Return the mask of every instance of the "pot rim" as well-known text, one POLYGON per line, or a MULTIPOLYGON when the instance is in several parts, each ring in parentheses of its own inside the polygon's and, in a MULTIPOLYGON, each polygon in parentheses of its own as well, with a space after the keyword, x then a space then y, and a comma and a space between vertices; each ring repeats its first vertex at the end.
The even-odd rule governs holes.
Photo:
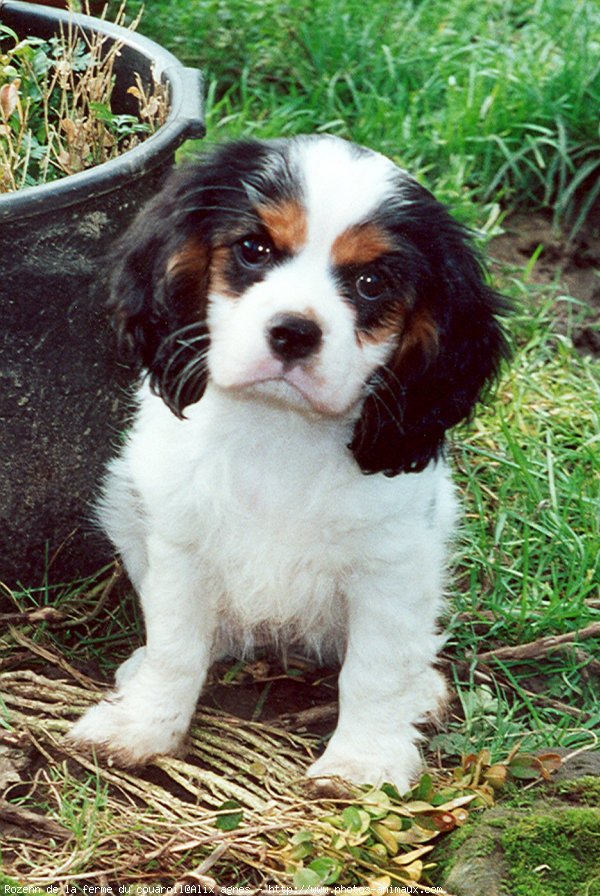
POLYGON ((72 25, 87 34, 98 32, 147 58, 157 80, 169 85, 170 109, 166 122, 153 134, 137 146, 114 159, 49 183, 28 187, 0 196, 0 222, 6 222, 67 207, 82 200, 86 196, 100 196, 142 176, 147 172, 173 158, 175 150, 187 139, 202 138, 205 133, 203 114, 203 80, 200 70, 186 67, 169 51, 150 39, 128 29, 94 17, 14 0, 0 0, 0 23, 11 25, 11 16, 29 19, 28 28, 34 36, 36 23, 55 23, 57 31, 60 25, 72 25))

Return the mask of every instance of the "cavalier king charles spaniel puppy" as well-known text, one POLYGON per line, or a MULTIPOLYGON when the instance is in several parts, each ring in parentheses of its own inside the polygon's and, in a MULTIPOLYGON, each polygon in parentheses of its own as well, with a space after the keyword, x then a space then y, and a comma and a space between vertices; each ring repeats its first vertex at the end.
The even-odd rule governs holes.
POLYGON ((180 752, 212 660, 226 654, 247 654, 257 645, 298 645, 320 657, 340 660, 338 724, 323 754, 307 770, 312 778, 335 776, 358 783, 392 782, 403 793, 420 770, 419 727, 444 700, 445 684, 434 664, 442 639, 435 625, 442 603, 446 555, 458 508, 444 452, 445 431, 466 417, 497 370, 507 347, 498 319, 504 302, 487 284, 468 233, 426 189, 382 155, 331 136, 304 136, 286 140, 233 142, 174 172, 159 195, 143 210, 124 242, 114 276, 112 306, 118 328, 133 350, 143 373, 133 429, 119 457, 111 463, 100 503, 100 520, 121 556, 142 604, 147 642, 117 671, 116 690, 78 721, 70 736, 127 766, 144 763, 159 755, 180 752))

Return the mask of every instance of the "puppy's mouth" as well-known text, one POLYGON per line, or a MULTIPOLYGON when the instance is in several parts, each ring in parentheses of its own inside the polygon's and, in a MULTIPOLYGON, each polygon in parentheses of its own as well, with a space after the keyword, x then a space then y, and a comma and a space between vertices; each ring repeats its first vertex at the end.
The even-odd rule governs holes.
POLYGON ((290 364, 273 358, 269 358, 258 364, 251 370, 242 375, 233 382, 223 385, 227 388, 246 391, 295 409, 312 411, 325 416, 337 416, 346 410, 328 388, 325 379, 311 368, 301 363, 290 364))
POLYGON ((267 397, 271 397, 288 405, 295 406, 299 405, 322 414, 331 414, 332 410, 319 394, 320 391, 314 377, 297 365, 286 369, 285 365, 280 365, 281 369, 276 373, 250 379, 245 386, 267 397))

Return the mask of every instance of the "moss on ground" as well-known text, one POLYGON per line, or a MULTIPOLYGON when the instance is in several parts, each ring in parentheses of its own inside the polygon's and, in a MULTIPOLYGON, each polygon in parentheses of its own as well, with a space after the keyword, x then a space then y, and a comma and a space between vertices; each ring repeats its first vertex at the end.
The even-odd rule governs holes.
POLYGON ((600 807, 600 777, 592 775, 588 775, 577 779, 561 783, 557 789, 557 794, 564 798, 572 800, 594 807, 600 807))
POLYGON ((600 810, 589 808, 571 808, 551 811, 524 817, 502 835, 501 842, 510 876, 508 890, 513 896, 600 896, 600 810))
POLYGON ((530 806, 503 804, 488 811, 448 838, 435 855, 439 865, 435 881, 457 896, 585 896, 600 896, 600 813, 599 804, 600 778, 589 775, 551 789, 544 800, 539 798, 530 806), (574 799, 579 805, 571 805, 574 799))

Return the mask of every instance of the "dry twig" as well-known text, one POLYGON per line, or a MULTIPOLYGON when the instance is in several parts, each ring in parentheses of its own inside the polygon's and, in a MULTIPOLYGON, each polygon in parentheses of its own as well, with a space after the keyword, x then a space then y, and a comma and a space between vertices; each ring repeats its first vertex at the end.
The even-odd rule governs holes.
POLYGON ((594 638, 600 638, 600 622, 591 624, 580 630, 559 635, 553 635, 540 638, 532 642, 520 645, 501 647, 478 654, 473 658, 478 662, 486 662, 493 659, 500 660, 514 660, 518 661, 532 659, 547 655, 553 651, 569 643, 594 638))
POLYGON ((43 833, 51 837, 64 841, 71 839, 72 835, 70 831, 60 824, 40 813, 29 810, 0 798, 0 821, 22 828, 27 828, 39 833, 43 833))

